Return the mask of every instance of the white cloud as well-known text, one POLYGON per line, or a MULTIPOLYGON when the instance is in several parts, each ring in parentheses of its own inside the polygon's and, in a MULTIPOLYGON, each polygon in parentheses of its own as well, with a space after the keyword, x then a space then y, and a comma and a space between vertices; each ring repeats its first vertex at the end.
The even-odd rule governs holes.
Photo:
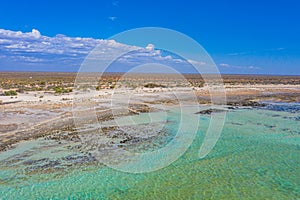
POLYGON ((27 33, 24 33, 20 31, 13 31, 2 29, 0 29, 0 35, 4 37, 11 38, 31 38, 29 39, 33 38, 37 39, 41 37, 41 35, 39 31, 35 29, 32 29, 32 31, 27 33))
POLYGON ((147 50, 152 51, 154 50, 155 46, 152 44, 148 44, 146 47, 147 50))
POLYGON ((107 18, 110 19, 112 21, 114 21, 118 18, 115 16, 111 16, 107 18))
POLYGON ((224 63, 220 63, 222 64, 219 64, 219 66, 224 68, 231 69, 241 69, 248 70, 246 69, 251 70, 259 70, 263 68, 255 66, 252 65, 248 66, 232 65, 224 63))
POLYGON ((8 66, 18 66, 22 65, 27 66, 27 64, 33 65, 37 67, 42 66, 46 68, 50 66, 54 67, 64 65, 65 69, 69 66, 73 67, 75 66, 79 67, 86 56, 96 47, 97 50, 90 59, 96 59, 94 60, 104 59, 108 60, 112 57, 120 52, 134 51, 134 52, 125 56, 119 60, 120 64, 124 65, 128 64, 159 63, 180 68, 186 67, 187 62, 178 58, 174 58, 170 55, 162 55, 161 50, 155 50, 155 46, 152 44, 148 44, 145 48, 127 45, 125 44, 119 43, 113 40, 106 40, 90 38, 70 37, 60 34, 53 37, 43 36, 38 30, 34 29, 30 32, 26 33, 19 31, 13 31, 2 29, 0 29, 0 50, 1 54, 0 61, 0 70, 3 69, 3 62, 8 66))
POLYGON ((40 38, 41 36, 40 32, 38 30, 34 29, 32 29, 31 36, 32 36, 36 38, 40 38))
POLYGON ((102 40, 90 38, 86 38, 74 37, 74 38, 59 34, 54 37, 42 36, 38 30, 34 29, 28 33, 23 33, 20 31, 12 31, 8 30, 0 29, 0 50, 7 54, 22 54, 31 53, 50 54, 63 54, 66 56, 75 55, 87 55, 92 49, 98 45, 100 45, 104 48, 114 48, 127 46, 111 40, 102 40))
POLYGON ((249 69, 259 70, 263 68, 260 67, 254 66, 248 66, 249 69))
POLYGON ((235 53, 230 53, 226 55, 233 56, 246 55, 252 53, 250 52, 233 52, 235 53))
POLYGON ((0 44, 9 44, 10 42, 10 40, 4 39, 0 39, 0 44))
POLYGON ((24 60, 26 62, 35 63, 45 61, 45 60, 38 58, 33 57, 19 56, 15 56, 15 59, 18 60, 24 60))
POLYGON ((223 67, 230 67, 230 65, 225 63, 221 63, 220 66, 223 67))
POLYGON ((189 60, 187 61, 194 65, 206 65, 207 63, 203 61, 201 61, 189 60))

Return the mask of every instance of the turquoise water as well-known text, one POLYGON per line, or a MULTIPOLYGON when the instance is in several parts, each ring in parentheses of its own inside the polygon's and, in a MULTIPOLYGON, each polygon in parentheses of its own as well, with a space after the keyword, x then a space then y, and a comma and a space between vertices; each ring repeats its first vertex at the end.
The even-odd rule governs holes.
MULTIPOLYGON (((204 115, 195 115, 191 108, 187 108, 187 114, 199 118, 199 126, 197 134, 191 145, 183 155, 169 166, 150 173, 134 174, 117 171, 97 162, 83 153, 73 152, 68 144, 59 144, 55 141, 41 139, 20 144, 14 149, 0 153, 0 199, 146 199, 300 199, 300 145, 299 112, 287 112, 283 110, 261 109, 240 109, 228 111, 222 134, 213 150, 203 159, 199 159, 198 153, 210 120, 210 116, 204 115), (69 156, 73 156, 72 159, 64 159, 69 156)), ((166 125, 166 129, 170 130, 171 134, 163 140, 171 140, 175 135, 171 133, 177 128, 180 119, 178 110, 175 109, 166 116, 170 122, 166 125)))

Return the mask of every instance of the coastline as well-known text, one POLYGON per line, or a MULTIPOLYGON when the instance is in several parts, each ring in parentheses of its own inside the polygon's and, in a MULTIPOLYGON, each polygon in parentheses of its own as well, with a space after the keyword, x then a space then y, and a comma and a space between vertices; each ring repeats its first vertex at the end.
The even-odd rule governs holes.
MULTIPOLYGON (((0 96, 1 123, 0 126, 0 151, 4 151, 14 146, 15 144, 25 140, 30 140, 53 135, 62 132, 68 132, 72 133, 76 132, 72 110, 74 92, 58 94, 48 90, 39 90, 37 91, 25 91, 15 96, 0 96)), ((257 107, 264 106, 266 101, 291 103, 294 102, 300 102, 300 88, 298 82, 300 82, 300 77, 294 76, 294 80, 290 79, 282 80, 278 77, 271 76, 266 79, 266 83, 252 84, 248 83, 251 79, 257 79, 257 77, 236 75, 231 77, 231 83, 228 79, 229 75, 224 80, 224 86, 226 91, 227 105, 233 108, 243 106, 257 107), (269 84, 271 78, 278 81, 278 83, 269 84), (289 83, 282 83, 288 81, 292 81, 296 85, 289 83)), ((131 91, 137 98, 130 108, 125 108, 119 116, 130 115, 134 115, 140 113, 153 111, 155 107, 165 105, 178 105, 176 98, 169 89, 159 86, 147 88, 142 86, 131 89, 131 91)), ((97 104, 96 111, 99 122, 119 117, 110 109, 109 104, 114 88, 110 88, 113 80, 117 81, 118 74, 110 74, 104 79, 103 88, 95 92, 97 97, 91 105, 97 104)), ((74 73, 54 73, 56 77, 45 75, 48 78, 41 79, 41 74, 36 72, 37 77, 27 77, 31 73, 16 74, 10 72, 11 79, 0 74, 0 79, 2 75, 2 90, 4 90, 5 82, 9 79, 11 85, 17 85, 20 81, 35 82, 34 87, 41 87, 36 83, 50 82, 54 82, 58 80, 66 80, 61 85, 67 84, 69 86, 72 82, 74 73)), ((211 105, 209 87, 205 85, 196 88, 195 77, 191 76, 189 80, 192 84, 193 91, 198 99, 199 105, 211 105)), ((161 79, 161 75, 155 75, 157 83, 162 85, 172 81, 172 74, 169 81, 161 79)), ((154 79, 148 79, 143 77, 146 81, 150 82, 154 79)))

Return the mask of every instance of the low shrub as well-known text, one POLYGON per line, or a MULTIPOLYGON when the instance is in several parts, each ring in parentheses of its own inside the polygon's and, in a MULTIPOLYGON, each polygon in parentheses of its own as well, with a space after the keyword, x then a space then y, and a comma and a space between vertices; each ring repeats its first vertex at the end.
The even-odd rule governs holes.
POLYGON ((148 83, 143 86, 146 88, 156 88, 157 87, 166 88, 166 86, 159 84, 152 83, 148 83))
POLYGON ((4 94, 4 96, 16 96, 17 94, 18 93, 14 90, 8 90, 10 91, 5 91, 4 94))
POLYGON ((54 90, 56 94, 69 93, 73 91, 73 89, 67 89, 60 87, 55 87, 54 90))

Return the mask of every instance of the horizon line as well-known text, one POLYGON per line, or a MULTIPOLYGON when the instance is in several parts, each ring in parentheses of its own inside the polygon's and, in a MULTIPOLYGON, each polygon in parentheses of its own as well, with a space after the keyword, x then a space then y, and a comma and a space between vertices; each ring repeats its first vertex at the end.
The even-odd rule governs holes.
MULTIPOLYGON (((68 73, 73 74, 80 73, 77 71, 35 71, 31 70, 25 71, 19 70, 21 71, 13 70, 1 70, 0 68, 0 73, 68 73)), ((300 76, 300 74, 255 74, 237 73, 219 73, 221 75, 233 75, 252 76, 300 76)), ((79 72, 82 73, 104 73, 119 74, 123 74, 127 72, 100 72, 92 71, 90 72, 79 72)), ((142 73, 131 73, 134 74, 177 74, 175 73, 144 73, 140 72, 142 73)), ((201 75, 203 74, 193 73, 181 73, 179 74, 188 75, 201 75)), ((208 75, 212 75, 219 74, 217 73, 211 74, 209 73, 202 73, 208 75)))

